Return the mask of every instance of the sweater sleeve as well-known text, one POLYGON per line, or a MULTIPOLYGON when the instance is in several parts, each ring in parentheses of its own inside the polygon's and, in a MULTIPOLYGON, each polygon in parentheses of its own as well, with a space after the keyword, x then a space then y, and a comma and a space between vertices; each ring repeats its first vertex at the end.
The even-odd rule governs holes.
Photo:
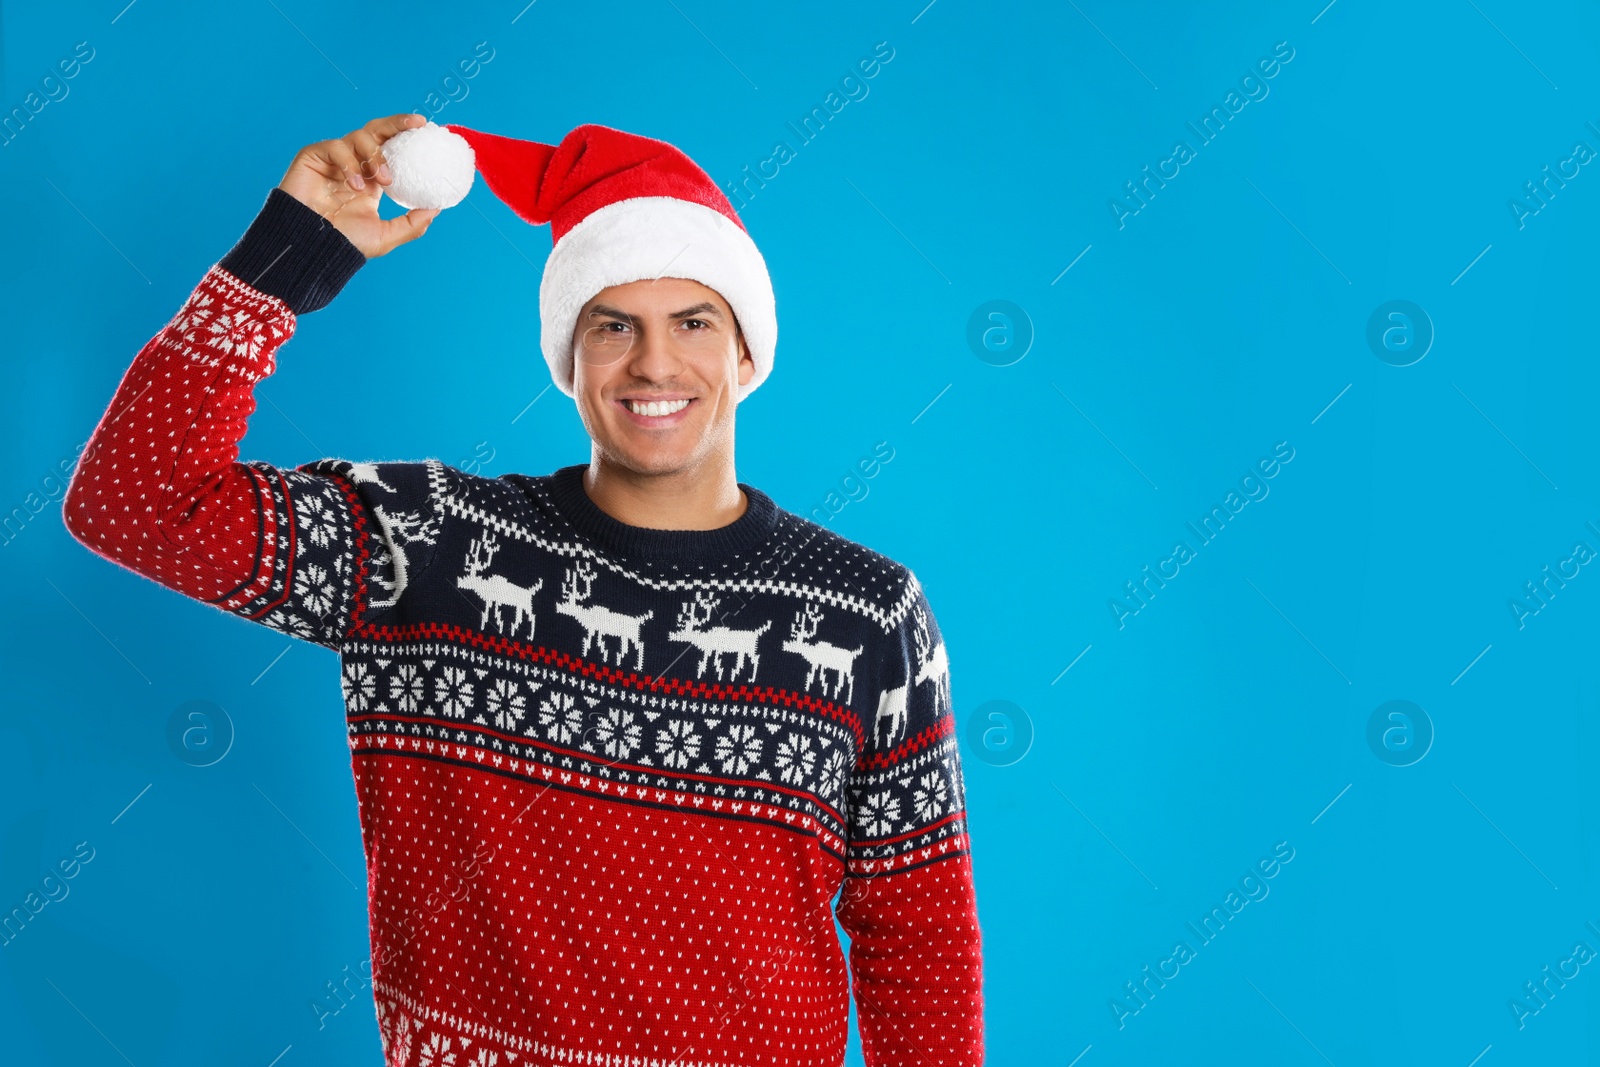
POLYGON ((909 569, 884 662, 879 665, 880 697, 872 732, 848 783, 848 866, 836 913, 850 940, 848 966, 866 1067, 972 1067, 983 1063, 981 942, 967 834, 964 785, 950 696, 945 648, 927 598, 909 569))
MULTIPOLYGON (((387 466, 322 459, 291 469, 236 458, 255 404, 253 388, 274 370, 277 351, 294 333, 298 314, 324 306, 365 261, 358 250, 311 209, 276 188, 235 249, 207 271, 171 320, 137 353, 78 461, 64 499, 63 520, 72 536, 99 555, 179 593, 299 638, 337 649, 372 594, 396 593, 403 584, 405 557, 395 567, 395 543, 373 508, 367 494, 397 488, 387 466)), ((408 516, 396 501, 395 526, 415 535, 429 522, 420 512, 408 516)))

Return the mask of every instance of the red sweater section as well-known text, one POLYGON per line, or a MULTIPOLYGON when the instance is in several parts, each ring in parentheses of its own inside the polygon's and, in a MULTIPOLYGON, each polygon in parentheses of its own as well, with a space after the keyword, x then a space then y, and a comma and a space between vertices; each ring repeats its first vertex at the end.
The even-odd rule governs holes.
POLYGON ((252 578, 258 593, 268 576, 257 568, 264 547, 278 540, 272 509, 262 507, 265 478, 259 469, 236 461, 254 404, 253 385, 275 369, 275 352, 294 332, 296 315, 280 300, 250 287, 219 267, 211 268, 174 318, 136 355, 81 456, 63 501, 64 524, 75 538, 105 558, 190 597, 222 605, 248 598, 252 578))

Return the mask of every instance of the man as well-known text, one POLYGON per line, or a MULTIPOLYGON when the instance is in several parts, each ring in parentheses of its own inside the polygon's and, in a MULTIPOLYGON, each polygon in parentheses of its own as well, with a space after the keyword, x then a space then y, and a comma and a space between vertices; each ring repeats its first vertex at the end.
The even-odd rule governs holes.
MULTIPOLYGON (((777 329, 766 267, 716 184, 671 144, 586 125, 552 147, 450 127, 471 142, 488 185, 530 222, 551 221, 555 242, 541 285, 542 345, 557 385, 574 398, 593 443, 590 460, 543 476, 478 477, 439 462, 314 461, 293 469, 235 460, 254 396, 301 316, 326 305, 364 263, 426 233, 436 210, 381 220, 376 207, 391 176, 380 146, 423 117, 397 114, 301 151, 240 242, 208 271, 175 316, 135 357, 74 474, 63 505, 68 530, 97 553, 188 596, 338 652, 369 882, 373 990, 387 1064, 657 1064, 813 1066, 842 1063, 851 992, 868 1065, 969 1065, 982 1063, 980 943, 945 649, 928 602, 911 570, 786 510, 734 476, 735 405, 769 373, 777 329), (850 935, 848 980, 833 916, 850 935)), ((363 401, 353 359, 345 380, 352 405, 363 401)))

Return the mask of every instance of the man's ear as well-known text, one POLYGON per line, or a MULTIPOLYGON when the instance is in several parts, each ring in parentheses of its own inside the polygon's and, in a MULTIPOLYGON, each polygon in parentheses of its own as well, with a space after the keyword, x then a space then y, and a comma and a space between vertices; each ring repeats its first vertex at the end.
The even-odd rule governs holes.
POLYGON ((741 385, 745 385, 753 378, 755 371, 753 357, 744 336, 741 330, 739 337, 741 353, 738 369, 738 380, 741 385))

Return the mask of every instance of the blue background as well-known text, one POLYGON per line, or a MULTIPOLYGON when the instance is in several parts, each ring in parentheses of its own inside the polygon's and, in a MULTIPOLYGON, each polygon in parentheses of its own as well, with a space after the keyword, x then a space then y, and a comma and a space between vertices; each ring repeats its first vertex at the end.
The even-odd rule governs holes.
MULTIPOLYGON (((319 1026, 310 1004, 368 956, 361 849, 334 655, 188 601, 90 554, 63 530, 53 469, 88 437, 131 359, 245 229, 299 147, 424 103, 480 40, 495 54, 434 118, 549 143, 586 121, 669 139, 726 184, 788 142, 795 153, 741 213, 771 267, 782 329, 773 374, 739 412, 739 476, 801 514, 846 499, 828 525, 911 566, 926 587, 950 650, 985 950, 989 1063, 1526 1064, 1600 1062, 1600 973, 1586 965, 1520 1026, 1510 1001, 1583 942, 1597 951, 1595 568, 1584 567, 1522 623, 1509 603, 1582 542, 1600 551, 1593 427, 1595 234, 1600 231, 1600 173, 1585 165, 1520 224, 1509 202, 1581 142, 1600 150, 1596 8, 1568 2, 1118 4, 814 3, 783 8, 716 2, 317 5, 298 0, 208 6, 113 2, 1 5, 0 104, 9 112, 84 40, 95 56, 0 152, 6 231, 0 505, 51 500, 0 548, 7 626, 0 658, 0 911, 9 911, 85 839, 96 856, 0 955, 0 1026, 9 1063, 380 1063, 369 992, 319 1026), (166 735, 174 709, 197 699, 223 708, 235 735, 225 758, 203 769, 179 760, 166 735), (1424 359, 1395 367, 1367 342, 1368 318, 1391 299, 1420 306, 1435 336, 1424 359), (1432 747, 1408 767, 1367 737, 1375 708, 1410 700, 1432 725, 1432 747), (1209 545, 1188 531, 1282 441, 1294 455, 1209 545), (1294 855, 1209 945, 1188 930, 1283 841, 1294 855), (894 55, 808 145, 791 130, 881 41, 894 55), (1282 42, 1294 54, 1209 145, 1190 129, 1282 42), (1120 227, 1110 202, 1183 139, 1196 155, 1120 227), (1182 539, 1196 554, 1132 616, 1110 606, 1182 539), (1146 1002, 1112 1003, 1183 939, 1196 956, 1146 1002), (1018 306, 988 342, 968 343, 973 314, 995 299, 1018 306), (847 480, 881 440, 895 453, 870 481, 847 480)), ((538 353, 536 296, 549 230, 526 227, 480 183, 420 241, 366 266, 331 306, 305 318, 259 397, 243 456, 290 466, 317 458, 487 460, 484 471, 541 473, 587 457, 587 438, 538 353)))

